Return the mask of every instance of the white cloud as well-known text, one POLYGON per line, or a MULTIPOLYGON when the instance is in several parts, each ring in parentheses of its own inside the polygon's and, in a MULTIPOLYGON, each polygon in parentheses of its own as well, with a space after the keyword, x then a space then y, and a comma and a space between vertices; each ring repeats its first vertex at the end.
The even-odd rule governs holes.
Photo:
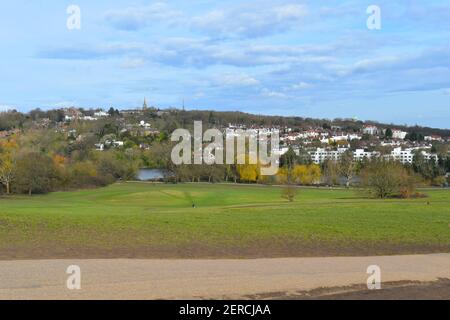
POLYGON ((48 104, 52 107, 55 108, 67 108, 72 107, 77 105, 78 104, 74 101, 59 101, 61 102, 52 103, 48 104))
POLYGON ((211 35, 222 37, 232 37, 236 36, 246 38, 261 37, 285 31, 301 25, 303 18, 308 14, 305 6, 297 4, 288 4, 280 6, 268 7, 257 3, 251 6, 239 7, 223 10, 214 10, 202 15, 193 18, 191 24, 194 28, 211 35))
POLYGON ((89 60, 115 58, 129 59, 124 63, 124 67, 132 67, 136 64, 140 65, 144 62, 152 61, 167 65, 178 67, 183 66, 190 66, 202 68, 215 65, 225 65, 239 67, 264 66, 298 64, 305 66, 312 65, 319 66, 335 62, 336 58, 331 55, 337 51, 336 45, 269 45, 253 44, 246 41, 238 41, 234 43, 213 41, 208 39, 188 38, 166 38, 152 43, 111 43, 91 45, 75 45, 71 47, 51 49, 38 53, 38 58, 73 60, 89 60))
POLYGON ((278 45, 258 45, 250 44, 245 41, 240 41, 233 44, 221 42, 216 42, 208 40, 188 39, 176 39, 170 38, 157 45, 157 50, 153 49, 149 53, 153 58, 165 64, 174 65, 188 65, 202 67, 213 65, 230 65, 240 67, 258 66, 267 65, 284 65, 293 63, 302 64, 320 64, 329 63, 335 61, 335 57, 330 56, 336 50, 334 46, 318 46, 310 45, 300 46, 278 45))
POLYGON ((308 83, 304 82, 299 82, 299 83, 291 85, 291 86, 287 88, 293 90, 302 90, 307 89, 312 87, 312 85, 308 83))
POLYGON ((264 88, 261 92, 262 96, 272 98, 282 98, 284 99, 289 97, 285 94, 281 92, 273 91, 266 88, 264 88))
POLYGON ((156 21, 161 21, 171 23, 176 22, 183 14, 179 11, 173 9, 163 2, 157 2, 148 6, 138 7, 130 7, 119 10, 111 10, 105 13, 106 20, 114 27, 118 29, 131 31, 140 29, 148 26, 156 21))
POLYGON ((287 4, 287 5, 276 7, 272 10, 276 15, 278 19, 278 20, 295 19, 300 19, 306 16, 307 12, 306 7, 302 5, 296 4, 287 4))
POLYGON ((235 87, 241 87, 254 86, 259 85, 260 82, 256 79, 248 75, 241 73, 227 73, 222 75, 218 76, 214 79, 214 83, 219 85, 235 87))
POLYGON ((121 65, 122 68, 129 69, 134 69, 143 67, 146 63, 144 59, 138 58, 126 58, 121 65))
POLYGON ((239 37, 246 38, 261 37, 274 34, 288 30, 302 25, 303 20, 308 14, 306 6, 298 4, 288 4, 276 6, 269 6, 256 3, 243 6, 236 6, 225 9, 215 9, 200 15, 190 17, 179 10, 174 9, 166 3, 162 2, 157 2, 150 5, 129 7, 121 9, 108 10, 105 14, 105 19, 115 28, 120 30, 135 31, 147 27, 156 22, 172 25, 177 24, 192 28, 215 37, 239 37))
POLYGON ((200 99, 205 97, 207 95, 203 92, 198 92, 192 97, 195 99, 200 99))

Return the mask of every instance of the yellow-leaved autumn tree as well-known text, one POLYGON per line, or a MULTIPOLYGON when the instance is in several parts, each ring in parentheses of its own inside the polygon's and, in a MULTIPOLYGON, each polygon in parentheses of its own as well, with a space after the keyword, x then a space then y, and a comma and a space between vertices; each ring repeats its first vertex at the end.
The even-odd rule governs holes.
POLYGON ((321 169, 319 165, 315 164, 312 164, 308 165, 298 165, 294 167, 293 172, 293 176, 296 182, 300 184, 307 185, 311 185, 315 183, 319 182, 320 179, 322 175, 321 169))
POLYGON ((239 175, 241 181, 250 182, 255 182, 258 180, 259 174, 259 169, 258 165, 246 164, 242 165, 237 165, 237 168, 239 175))
POLYGON ((239 175, 241 181, 249 182, 254 182, 258 181, 260 174, 260 166, 257 164, 249 164, 249 157, 247 154, 245 157, 245 164, 238 164, 237 167, 237 171, 239 175))
POLYGON ((309 165, 295 165, 290 173, 288 168, 281 168, 278 173, 277 177, 278 183, 283 184, 288 183, 289 179, 289 174, 291 175, 290 180, 296 184, 307 185, 311 185, 316 183, 320 181, 322 174, 320 166, 315 164, 309 165))
POLYGON ((15 162, 14 157, 16 150, 17 152, 18 147, 17 143, 13 140, 5 141, 0 142, 0 183, 4 185, 6 189, 6 193, 10 195, 11 189, 11 184, 15 177, 15 162))

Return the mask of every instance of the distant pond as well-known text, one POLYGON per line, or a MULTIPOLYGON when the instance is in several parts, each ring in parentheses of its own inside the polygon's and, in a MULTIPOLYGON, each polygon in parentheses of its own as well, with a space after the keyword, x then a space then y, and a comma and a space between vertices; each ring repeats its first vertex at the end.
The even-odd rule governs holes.
POLYGON ((151 181, 160 180, 164 179, 164 170, 159 169, 155 169, 141 168, 143 169, 139 169, 136 179, 140 181, 151 181))

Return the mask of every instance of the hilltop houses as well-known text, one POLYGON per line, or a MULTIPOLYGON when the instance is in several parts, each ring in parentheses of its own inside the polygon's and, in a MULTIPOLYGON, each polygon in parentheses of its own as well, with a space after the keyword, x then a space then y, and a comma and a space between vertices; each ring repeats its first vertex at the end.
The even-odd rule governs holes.
POLYGON ((424 139, 426 141, 439 141, 439 142, 443 141, 443 138, 439 136, 435 135, 430 135, 432 136, 425 136, 424 139))
POLYGON ((378 127, 373 125, 365 125, 363 128, 363 134, 373 135, 377 135, 379 132, 378 127))
POLYGON ((94 113, 94 117, 101 118, 108 117, 110 116, 109 113, 106 112, 102 110, 100 110, 94 113))
POLYGON ((404 140, 406 137, 408 133, 404 131, 396 129, 392 129, 392 138, 395 139, 400 140, 404 140))
MULTIPOLYGON (((365 124, 361 122, 325 121, 314 125, 313 122, 289 126, 285 123, 278 125, 266 120, 267 125, 249 125, 248 121, 230 123, 226 125, 221 125, 217 121, 208 124, 220 130, 225 136, 239 136, 239 130, 245 130, 246 136, 255 137, 262 135, 269 135, 276 132, 280 137, 280 145, 275 152, 282 155, 291 148, 298 154, 307 152, 314 163, 320 164, 328 160, 339 161, 344 152, 352 151, 355 162, 382 156, 406 164, 412 164, 415 154, 419 151, 425 160, 437 161, 438 157, 430 151, 432 147, 436 152, 436 144, 444 142, 449 138, 430 134, 435 131, 411 128, 409 132, 404 127, 394 128, 390 126, 381 127, 381 124, 365 124)), ((112 113, 106 112, 100 108, 85 110, 72 107, 60 110, 58 123, 46 117, 36 118, 33 123, 34 128, 48 128, 54 124, 57 132, 66 132, 69 138, 73 140, 81 139, 81 135, 73 129, 78 121, 94 121, 110 117, 115 129, 114 134, 109 137, 103 136, 98 138, 94 148, 99 151, 112 148, 121 148, 126 146, 137 147, 141 149, 148 149, 152 147, 152 141, 164 137, 156 127, 165 120, 159 116, 177 117, 181 116, 179 110, 171 109, 162 111, 154 108, 149 109, 145 98, 142 108, 131 109, 112 113)), ((0 132, 0 137, 10 136, 11 132, 0 132)))

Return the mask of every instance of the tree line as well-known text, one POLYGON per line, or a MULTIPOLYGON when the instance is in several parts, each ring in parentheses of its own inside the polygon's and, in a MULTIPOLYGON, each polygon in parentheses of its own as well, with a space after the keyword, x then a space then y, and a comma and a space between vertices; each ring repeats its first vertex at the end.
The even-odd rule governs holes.
MULTIPOLYGON (((174 166, 170 157, 173 144, 168 140, 173 128, 184 127, 182 122, 191 123, 195 119, 205 117, 207 122, 231 121, 235 113, 172 111, 159 116, 156 110, 149 109, 144 112, 154 128, 158 130, 156 135, 149 135, 124 129, 124 124, 137 122, 140 117, 133 115, 137 119, 124 121, 118 113, 108 118, 90 122, 75 122, 67 124, 53 124, 41 127, 38 120, 46 117, 56 122, 64 116, 63 112, 55 110, 45 112, 37 110, 25 115, 17 112, 0 114, 0 128, 20 128, 10 135, 0 139, 0 194, 34 194, 55 191, 104 186, 117 181, 134 179, 139 168, 152 168, 163 169, 165 173, 164 182, 222 182, 278 184, 290 186, 301 185, 327 185, 331 186, 343 184, 348 187, 357 184, 375 185, 375 180, 370 178, 376 170, 374 161, 354 162, 352 152, 345 153, 339 162, 328 161, 320 165, 313 164, 308 153, 302 150, 299 156, 291 149, 280 158, 280 170, 276 176, 260 176, 260 165, 190 165, 174 166), (95 151, 95 143, 110 141, 117 139, 122 140, 125 144, 119 148, 108 147, 103 151, 95 151), (30 123, 30 117, 37 121, 30 123)), ((450 162, 448 156, 448 144, 433 144, 434 151, 440 155, 437 163, 424 159, 419 152, 415 155, 412 165, 404 166, 389 162, 384 164, 397 173, 406 169, 407 176, 414 176, 415 184, 442 185, 446 183, 445 173, 450 171, 450 162)), ((280 124, 282 117, 260 117, 265 120, 280 124)), ((237 113, 236 121, 242 121, 246 114, 237 113)), ((389 176, 405 177, 406 173, 389 176)), ((386 196, 384 191, 379 193, 380 198, 386 196)), ((387 192, 399 194, 401 190, 397 188, 396 192, 387 192)))
POLYGON ((132 152, 124 152, 112 150, 100 153, 90 152, 88 156, 80 158, 67 156, 31 147, 21 147, 20 141, 12 139, 0 142, 0 175, 1 193, 10 194, 38 194, 61 190, 68 190, 101 186, 105 186, 120 180, 129 180, 135 178, 138 168, 138 160, 132 152))

